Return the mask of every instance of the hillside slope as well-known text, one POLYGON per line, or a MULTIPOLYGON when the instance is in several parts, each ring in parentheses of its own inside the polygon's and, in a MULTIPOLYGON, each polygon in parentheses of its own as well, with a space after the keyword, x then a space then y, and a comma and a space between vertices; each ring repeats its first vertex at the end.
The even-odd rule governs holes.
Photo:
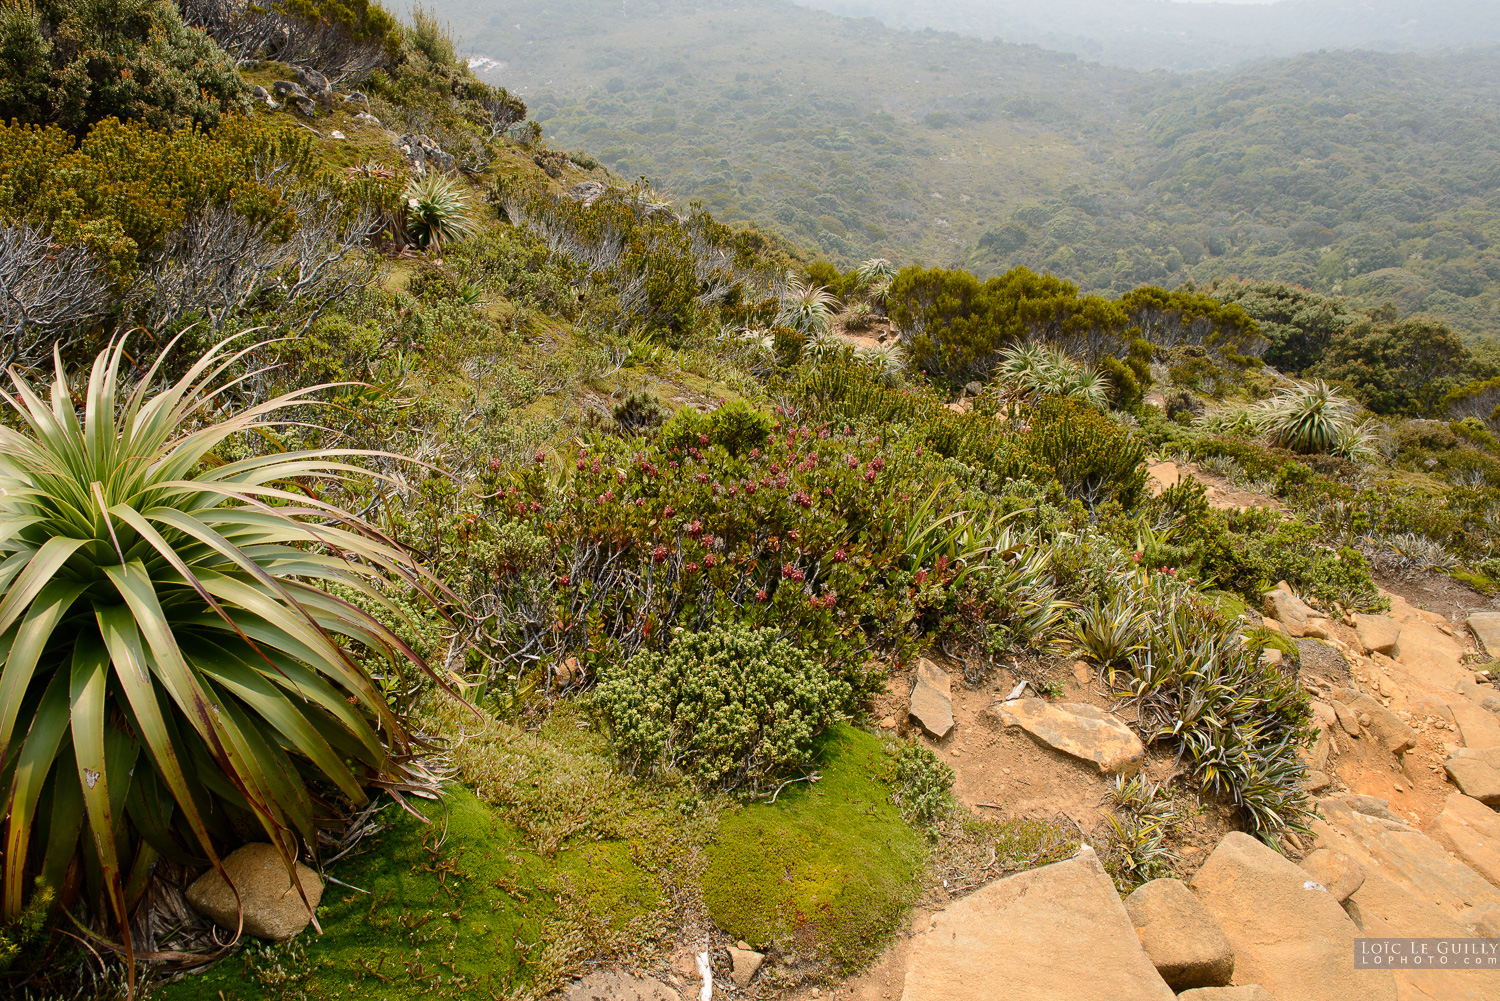
POLYGON ((1496 150, 1500 148, 1500 79, 1493 50, 1478 50, 1441 58, 1333 52, 1256 65, 1228 75, 1172 76, 1108 68, 1026 46, 888 29, 870 20, 852 21, 770 0, 738 5, 658 5, 646 10, 586 0, 538 5, 448 2, 441 9, 484 62, 479 75, 524 93, 549 136, 562 146, 586 145, 624 176, 647 175, 676 200, 698 199, 722 218, 757 221, 846 264, 874 255, 930 264, 966 263, 987 274, 1017 262, 1051 271, 1093 290, 1118 292, 1142 281, 1171 282, 1234 275, 1290 281, 1326 292, 1345 291, 1371 307, 1391 299, 1403 313, 1433 312, 1473 336, 1496 330, 1496 150))

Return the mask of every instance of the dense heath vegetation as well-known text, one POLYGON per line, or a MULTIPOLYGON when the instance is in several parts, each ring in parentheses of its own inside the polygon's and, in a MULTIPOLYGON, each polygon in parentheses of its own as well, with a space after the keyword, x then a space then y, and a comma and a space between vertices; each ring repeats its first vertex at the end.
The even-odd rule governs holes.
POLYGON ((1086 290, 1118 295, 1140 284, 1239 278, 1276 280, 1350 298, 1370 309, 1391 301, 1403 315, 1437 315, 1471 340, 1497 327, 1496 150, 1500 148, 1495 51, 1481 47, 1435 56, 1333 51, 1291 57, 1210 75, 1144 74, 1006 42, 886 29, 871 19, 845 20, 780 2, 653 5, 648 12, 595 0, 498 5, 446 0, 438 6, 473 50, 505 67, 496 77, 525 95, 548 137, 567 148, 582 145, 624 176, 647 175, 678 201, 699 200, 723 220, 752 220, 848 266, 873 255, 966 267, 986 277, 1020 264, 1074 281, 1086 290))
POLYGON ((0 136, 0 324, 9 372, 0 436, 0 784, 7 796, 0 906, 0 983, 28 997, 333 998, 357 991, 395 997, 541 997, 597 960, 655 961, 680 928, 712 928, 768 951, 774 984, 820 983, 870 961, 911 906, 1097 844, 1122 891, 1178 866, 1172 803, 1207 804, 1273 846, 1308 818, 1298 749, 1311 733, 1293 646, 1259 625, 1260 593, 1282 580, 1329 613, 1380 609, 1379 583, 1441 572, 1488 592, 1500 587, 1500 370, 1440 320, 1267 280, 1089 286, 1025 266, 974 271, 817 250, 689 205, 549 144, 525 100, 474 78, 430 12, 401 24, 374 5, 249 9, 143 4, 5 8, 3 56, 68 83, 52 103, 20 102, 0 136), (1092 832, 1037 818, 977 819, 953 800, 953 773, 929 748, 872 722, 889 674, 940 655, 962 685, 1029 683, 1054 696, 1079 659, 1151 746, 1184 766, 1167 789, 1121 784, 1109 823, 1092 832), (187 882, 246 841, 268 841, 329 877, 316 936, 226 947, 180 903, 187 882), (1145 465, 1169 457, 1275 501, 1275 507, 1218 510, 1195 479, 1154 494, 1145 465), (313 92, 304 111, 273 108, 253 91, 300 77, 313 92))

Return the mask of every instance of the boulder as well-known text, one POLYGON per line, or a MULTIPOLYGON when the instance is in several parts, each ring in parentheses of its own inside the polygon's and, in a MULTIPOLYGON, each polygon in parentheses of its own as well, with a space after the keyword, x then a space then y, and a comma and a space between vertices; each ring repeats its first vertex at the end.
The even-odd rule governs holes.
POLYGON ((568 198, 577 202, 584 208, 591 207, 607 190, 606 186, 600 182, 590 180, 577 182, 565 193, 568 198))
POLYGON ((1479 702, 1481 707, 1493 713, 1500 714, 1500 696, 1488 695, 1481 698, 1479 702))
POLYGON ((303 116, 310 119, 317 117, 316 106, 310 98, 304 97, 292 96, 287 99, 287 105, 303 116))
POLYGON ((297 862, 295 868, 302 892, 293 886, 286 864, 274 846, 268 843, 253 843, 239 848, 222 860, 223 872, 212 868, 189 885, 185 895, 188 903, 196 910, 230 932, 235 932, 242 912, 244 932, 260 938, 279 941, 293 937, 303 930, 311 920, 311 911, 320 901, 324 886, 315 871, 297 862))
POLYGON ((1316 793, 1328 788, 1332 784, 1331 779, 1325 772, 1315 769, 1310 769, 1306 773, 1303 783, 1303 788, 1310 793, 1316 793))
POLYGON ((380 123, 379 119, 367 112, 360 112, 354 116, 354 120, 358 121, 366 125, 378 127, 380 123))
POLYGON ((902 1001, 1059 1001, 1173 1001, 1174 995, 1142 950, 1117 891, 1091 848, 1086 846, 1073 858, 997 880, 937 911, 912 937, 902 1001))
POLYGON ((306 98, 308 94, 300 85, 291 81, 280 80, 273 82, 272 91, 284 100, 291 97, 306 98))
POLYGON ((728 950, 732 965, 731 978, 736 985, 742 988, 747 987, 764 962, 764 954, 752 950, 732 947, 728 950))
POLYGON ((1500 804, 1500 749, 1463 747, 1453 751, 1444 763, 1447 776, 1464 794, 1483 803, 1492 805, 1500 804))
POLYGON ((1365 877, 1363 868, 1350 856, 1330 848, 1317 848, 1304 857, 1300 864, 1302 869, 1329 892, 1341 904, 1363 884, 1365 877))
POLYGON ((1356 715, 1347 705, 1339 701, 1333 701, 1332 706, 1339 726, 1349 736, 1357 738, 1361 737, 1361 729, 1356 715))
MULTIPOLYGON (((1343 700, 1348 709, 1359 717, 1362 728, 1367 730, 1384 748, 1394 754, 1401 754, 1416 746, 1417 733, 1397 715, 1373 697, 1367 694, 1348 689, 1340 690, 1336 689, 1333 693, 1334 698, 1343 700), (1363 722, 1365 717, 1369 719, 1368 723, 1363 722)), ((1497 735, 1500 735, 1500 724, 1496 724, 1497 735)))
MULTIPOLYGON (((1362 886, 1345 904, 1345 909, 1360 928, 1362 938, 1468 938, 1473 934, 1468 926, 1460 923, 1429 901, 1378 872, 1371 872, 1362 886)), ((1396 982, 1398 997, 1406 1001, 1492 1001, 1500 987, 1500 971, 1444 970, 1393 969, 1392 974, 1396 982)))
POLYGON ((1288 589, 1279 586, 1263 594, 1263 609, 1266 615, 1278 621, 1287 633, 1295 638, 1307 635, 1307 627, 1310 620, 1320 615, 1288 589))
POLYGON ((1401 626, 1388 616, 1357 613, 1352 616, 1355 632, 1364 653, 1368 655, 1376 652, 1390 656, 1396 657, 1401 626))
POLYGON ((1271 994, 1257 984, 1236 986, 1200 988, 1189 990, 1177 995, 1178 1001, 1275 1001, 1271 994))
POLYGON ((1493 884, 1500 888, 1500 815, 1481 802, 1458 792, 1449 794, 1442 811, 1429 828, 1432 836, 1460 858, 1472 869, 1493 884))
POLYGON ((1500 612, 1490 611, 1472 613, 1468 618, 1466 624, 1470 632, 1475 636, 1486 655, 1493 659, 1500 658, 1500 612))
POLYGON ((1044 746, 1093 765, 1101 774, 1131 776, 1139 772, 1145 752, 1142 742, 1128 726, 1117 718, 1091 705, 1075 703, 1052 705, 1039 698, 1008 700, 999 707, 999 716, 1006 726, 1018 726, 1036 741, 1044 746))
POLYGON ((1234 957, 1229 942, 1213 917, 1206 911, 1186 885, 1177 879, 1161 878, 1142 884, 1125 899, 1125 906, 1146 954, 1166 982, 1174 991, 1229 984, 1233 975, 1234 957))
POLYGON ((910 699, 910 716, 932 737, 939 740, 947 736, 954 726, 951 695, 951 682, 947 672, 927 658, 920 658, 917 663, 916 675, 910 699))
POLYGON ((1235 980, 1265 987, 1278 1001, 1346 1001, 1352 997, 1367 1001, 1396 1001, 1395 981, 1387 971, 1354 970, 1353 961, 1356 928, 1332 894, 1307 877, 1307 873, 1269 847, 1241 832, 1231 832, 1224 837, 1191 881, 1200 903, 1215 917, 1235 951, 1235 980))
POLYGON ((308 67, 296 67, 298 82, 310 96, 317 96, 329 91, 330 87, 329 83, 325 76, 318 71, 308 67))

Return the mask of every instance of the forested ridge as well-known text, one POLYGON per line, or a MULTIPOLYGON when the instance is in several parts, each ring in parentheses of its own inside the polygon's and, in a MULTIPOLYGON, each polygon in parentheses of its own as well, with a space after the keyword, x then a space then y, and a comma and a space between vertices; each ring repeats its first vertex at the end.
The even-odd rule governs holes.
POLYGON ((623 176, 645 175, 676 200, 700 200, 722 218, 754 220, 813 250, 850 263, 872 254, 998 273, 1014 263, 1051 271, 1090 290, 1120 292, 1142 282, 1207 282, 1222 276, 1282 280, 1377 307, 1390 300, 1403 315, 1436 314, 1472 338, 1499 329, 1496 256, 1500 83, 1496 50, 1476 49, 1439 56, 1329 52, 1264 62, 1222 74, 1142 73, 1092 64, 1041 49, 930 32, 901 32, 775 2, 631 7, 581 1, 542 5, 443 3, 470 50, 504 64, 493 73, 526 94, 547 134, 564 146, 585 145, 623 176))

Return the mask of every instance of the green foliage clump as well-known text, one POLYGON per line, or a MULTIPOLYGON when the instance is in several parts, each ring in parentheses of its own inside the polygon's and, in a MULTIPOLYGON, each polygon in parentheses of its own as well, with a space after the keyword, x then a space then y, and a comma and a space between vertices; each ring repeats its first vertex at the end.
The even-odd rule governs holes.
POLYGON ((632 846, 623 840, 593 841, 583 836, 552 853, 537 850, 524 833, 467 787, 454 784, 439 802, 413 801, 424 817, 414 818, 391 803, 375 814, 380 828, 329 869, 342 882, 329 884, 319 909, 322 935, 303 935, 282 944, 257 946, 222 960, 201 973, 153 988, 152 995, 167 1001, 215 1001, 230 997, 247 1001, 328 1001, 347 996, 351 986, 390 1001, 470 998, 498 994, 547 993, 567 983, 580 962, 624 951, 654 929, 653 916, 663 904, 660 883, 632 858, 632 846))
POLYGON ((730 627, 679 636, 664 654, 646 650, 605 674, 594 698, 610 719, 616 748, 632 771, 649 771, 660 766, 680 767, 709 788, 755 789, 809 763, 816 737, 850 708, 851 688, 809 656, 768 630, 730 627))
POLYGON ((684 451, 694 448, 720 447, 734 457, 741 457, 765 444, 772 431, 772 423, 769 417, 739 399, 725 404, 706 414, 687 408, 680 409, 663 428, 661 442, 669 448, 684 451))
POLYGON ((1279 390, 1257 408, 1254 417, 1257 428, 1262 431, 1273 446, 1301 453, 1336 454, 1349 459, 1368 457, 1370 450, 1364 439, 1368 435, 1356 424, 1357 406, 1320 379, 1309 382, 1299 382, 1279 390))
POLYGON ((60 128, 11 124, 0 130, 0 157, 7 165, 0 187, 0 217, 22 220, 47 230, 60 242, 80 243, 96 252, 118 278, 132 275, 142 256, 155 250, 193 214, 213 206, 227 206, 255 226, 285 238, 298 222, 289 202, 290 191, 301 186, 321 189, 318 211, 348 212, 363 204, 394 205, 392 184, 381 180, 347 181, 327 171, 308 137, 294 130, 279 130, 234 117, 209 134, 187 128, 168 135, 142 122, 124 124, 109 118, 92 127, 78 144, 60 128), (279 169, 285 181, 273 189, 256 180, 271 166, 279 169))
POLYGON ((294 477, 327 482, 365 475, 345 462, 306 452, 271 453, 232 463, 219 462, 214 449, 271 413, 305 402, 307 391, 289 394, 267 406, 205 422, 199 415, 224 392, 215 381, 244 356, 219 347, 195 363, 178 383, 151 395, 162 361, 145 371, 132 393, 119 395, 126 346, 122 341, 98 357, 80 394, 59 367, 48 404, 15 372, 11 424, 0 430, 0 534, 11 567, 0 624, 13 638, 4 651, 4 674, 15 693, 0 715, 0 756, 21 763, 6 803, 12 841, 0 915, 8 921, 20 914, 33 879, 57 887, 80 865, 96 912, 123 928, 129 921, 128 879, 159 856, 206 861, 255 830, 293 859, 298 838, 311 842, 333 796, 362 804, 367 781, 403 775, 393 756, 407 747, 406 729, 377 689, 369 670, 422 660, 378 620, 328 593, 329 586, 380 605, 382 574, 415 584, 425 575, 372 528, 331 503, 308 500, 273 486, 294 477), (359 645, 360 659, 333 636, 359 645))
POLYGON ((1325 379, 1346 384, 1369 410, 1382 415, 1439 416, 1446 394, 1472 381, 1476 375, 1491 375, 1494 371, 1482 372, 1460 338, 1444 324, 1431 320, 1418 318, 1387 326, 1366 322, 1335 338, 1314 373, 1325 379))
POLYGON ((893 757, 893 798, 907 822, 915 825, 930 826, 947 817, 953 812, 954 804, 951 791, 955 778, 952 768, 923 743, 913 740, 899 742, 893 757))
POLYGON ((1216 281, 1208 294, 1226 303, 1233 303, 1253 319, 1269 345, 1263 357, 1266 363, 1282 371, 1294 374, 1304 372, 1320 362, 1337 337, 1357 326, 1364 318, 1343 299, 1319 294, 1300 287, 1272 281, 1216 281))
MULTIPOLYGON (((1205 792, 1225 796, 1240 809, 1248 829, 1273 845, 1284 830, 1301 826, 1307 805, 1301 783, 1304 767, 1296 752, 1309 736, 1310 705, 1295 676, 1260 662, 1260 646, 1248 643, 1242 634, 1243 623, 1171 573, 1137 570, 1110 575, 1096 599, 1096 614, 1082 621, 1088 632, 1103 629, 1120 634, 1111 643, 1117 658, 1102 665, 1117 695, 1135 705, 1148 743, 1160 740, 1175 745, 1205 792)), ((1083 637, 1085 649, 1103 645, 1083 637)))
POLYGON ((1112 499, 1128 509, 1140 500, 1145 489, 1144 448, 1121 425, 1079 401, 1065 398, 1052 398, 1042 402, 1030 416, 1030 426, 1021 436, 1021 447, 1050 469, 1069 496, 1083 500, 1091 508, 1112 499))
POLYGON ((27 0, 0 5, 0 122, 58 127, 78 137, 107 118, 142 122, 153 129, 214 128, 226 112, 246 108, 249 88, 236 71, 232 60, 204 33, 185 27, 176 2, 169 0, 81 0, 75 4, 52 0, 27 0))
POLYGON ((815 765, 817 782, 789 784, 772 803, 754 804, 723 816, 702 877, 703 898, 718 927, 762 950, 768 948, 831 965, 836 972, 854 968, 874 957, 917 897, 921 867, 925 857, 923 841, 892 801, 892 789, 879 778, 893 767, 880 739, 842 724, 824 736, 815 765))

